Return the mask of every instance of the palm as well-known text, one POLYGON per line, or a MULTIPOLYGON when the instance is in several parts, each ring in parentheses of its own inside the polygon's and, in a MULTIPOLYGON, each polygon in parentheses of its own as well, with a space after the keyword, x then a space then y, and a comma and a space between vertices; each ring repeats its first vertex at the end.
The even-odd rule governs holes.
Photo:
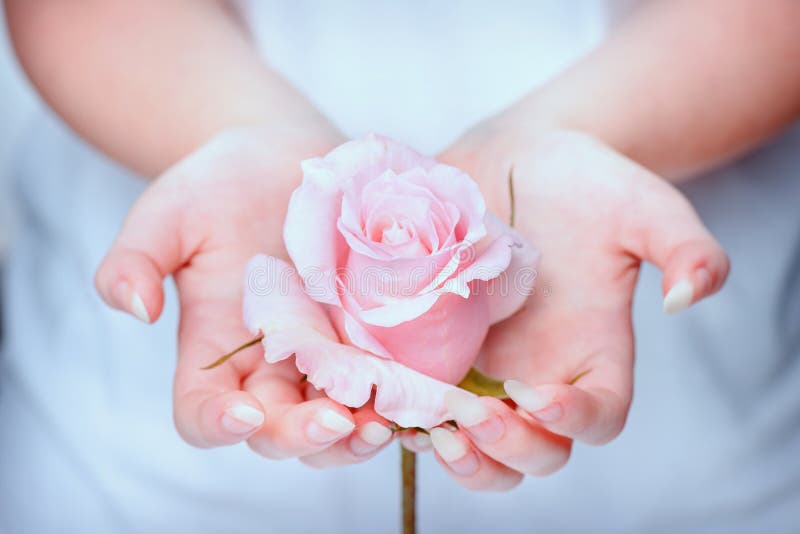
MULTIPOLYGON (((678 275, 708 260, 709 238, 686 200, 672 186, 587 136, 571 133, 549 134, 523 150, 491 150, 471 136, 444 155, 445 160, 472 173, 484 190, 492 210, 509 215, 508 170, 513 164, 515 227, 541 250, 542 258, 538 273, 536 290, 519 313, 491 330, 484 346, 481 367, 495 377, 512 378, 531 384, 557 385, 575 383, 591 396, 575 404, 603 409, 603 413, 583 414, 565 428, 551 430, 592 442, 604 442, 616 435, 623 426, 632 392, 633 342, 631 304, 641 258, 650 260, 667 269, 665 284, 669 288, 678 275), (605 420, 597 428, 591 418, 605 420)), ((562 404, 572 402, 566 392, 562 404)), ((724 255, 711 261, 725 263, 724 255)))
POLYGON ((263 131, 251 129, 223 134, 178 164, 155 182, 135 204, 115 245, 98 271, 97 286, 110 302, 124 308, 126 303, 114 294, 115 280, 126 280, 141 297, 151 321, 157 317, 163 305, 161 278, 174 273, 180 300, 179 357, 175 380, 175 414, 178 430, 188 442, 202 447, 229 444, 245 439, 258 452, 270 457, 300 456, 316 466, 362 460, 345 444, 332 445, 359 423, 382 420, 367 407, 351 415, 349 410, 306 387, 294 365, 287 363, 266 365, 260 349, 246 350, 225 365, 206 371, 201 368, 252 337, 242 321, 243 276, 248 260, 259 252, 285 259, 281 230, 289 198, 300 179, 299 160, 327 151, 337 140, 290 146, 279 136, 271 137, 263 131), (227 416, 231 413, 242 415, 246 421, 256 413, 263 413, 263 421, 248 426, 227 416), (316 428, 310 439, 308 429, 320 416, 338 428, 316 428))

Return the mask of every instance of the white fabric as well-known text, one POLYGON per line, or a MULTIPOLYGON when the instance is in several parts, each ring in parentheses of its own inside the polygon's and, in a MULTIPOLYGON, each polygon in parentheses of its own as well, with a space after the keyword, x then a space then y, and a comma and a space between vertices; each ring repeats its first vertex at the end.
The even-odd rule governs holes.
MULTIPOLYGON (((312 532, 392 532, 398 523, 398 451, 394 446, 365 465, 316 472, 294 461, 274 462, 258 458, 244 446, 207 450, 194 450, 179 440, 171 423, 171 376, 174 365, 176 312, 174 291, 159 325, 148 327, 102 306, 91 285, 92 273, 144 183, 94 152, 49 114, 41 118, 16 166, 20 230, 4 285, 6 347, 0 371, 0 533, 192 532, 199 533, 312 532)), ((800 212, 800 132, 795 130, 759 152, 686 188, 704 218, 731 253, 734 267, 727 291, 681 316, 667 319, 660 311, 659 275, 651 268, 643 270, 635 310, 638 339, 637 390, 628 426, 620 438, 601 449, 577 445, 568 467, 548 479, 529 479, 511 494, 481 494, 459 489, 426 454, 420 465, 420 521, 423 532, 789 532, 800 503, 800 212)), ((253 2, 244 8, 270 61, 352 136, 375 130, 432 153, 447 145, 466 127, 506 105, 568 64, 600 39, 604 23, 602 4, 592 1, 549 1, 495 4, 473 2, 253 2)))

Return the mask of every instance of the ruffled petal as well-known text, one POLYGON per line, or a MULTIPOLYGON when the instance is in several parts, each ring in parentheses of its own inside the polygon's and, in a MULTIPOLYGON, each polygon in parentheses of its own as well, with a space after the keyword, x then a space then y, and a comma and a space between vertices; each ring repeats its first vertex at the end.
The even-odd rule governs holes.
POLYGON ((359 314, 359 318, 365 323, 375 326, 388 327, 393 327, 405 322, 415 319, 428 311, 436 302, 443 291, 432 291, 427 293, 413 297, 404 299, 399 299, 393 303, 363 311, 359 314))
MULTIPOLYGON (((474 363, 489 327, 489 311, 485 293, 477 293, 466 298, 442 289, 432 306, 415 318, 390 327, 378 326, 361 322, 372 335, 391 355, 393 360, 422 373, 448 383, 457 383, 463 378, 474 363)), ((362 322, 363 313, 359 314, 351 311, 354 318, 362 322)))
POLYGON ((386 359, 392 359, 391 355, 385 347, 360 323, 356 320, 348 310, 353 309, 357 309, 357 304, 348 302, 351 297, 344 296, 343 300, 346 304, 346 308, 333 307, 329 307, 329 314, 342 342, 353 345, 379 357, 386 359))
POLYGON ((438 163, 431 167, 426 175, 409 177, 409 181, 419 181, 420 185, 427 187, 438 199, 455 204, 461 216, 457 228, 457 242, 475 243, 487 234, 484 225, 484 216, 486 212, 485 202, 476 182, 468 175, 459 169, 445 164, 438 163))
POLYGON ((243 310, 246 325, 253 333, 264 332, 264 344, 266 362, 273 363, 295 355, 295 362, 299 371, 306 374, 310 383, 334 400, 351 407, 363 406, 376 388, 374 407, 377 413, 403 426, 429 428, 451 418, 444 403, 444 396, 453 386, 411 369, 397 362, 379 358, 354 347, 341 344, 323 308, 305 295, 299 278, 293 268, 281 260, 260 254, 249 262, 246 273, 243 310))
POLYGON ((304 176, 302 184, 293 193, 290 200, 284 228, 284 239, 287 250, 300 275, 304 280, 309 296, 320 302, 336 305, 340 302, 336 291, 335 276, 336 268, 347 249, 343 238, 337 229, 336 223, 341 210, 341 194, 336 177, 328 170, 312 162, 303 162, 304 176))
POLYGON ((297 367, 317 389, 323 390, 331 399, 350 407, 361 407, 371 398, 373 386, 376 390, 374 408, 378 414, 405 427, 431 428, 451 418, 444 403, 444 396, 453 386, 420 373, 394 361, 378 358, 353 347, 332 341, 311 328, 299 328, 272 333, 263 339, 266 360, 271 363, 285 359, 294 354, 297 367))
POLYGON ((265 334, 301 326, 314 328, 325 336, 336 340, 337 336, 324 308, 308 297, 294 268, 286 262, 260 253, 251 259, 246 268, 244 284, 243 307, 244 324, 253 332, 260 330, 265 334))
POLYGON ((434 159, 420 154, 409 147, 383 136, 375 134, 368 134, 365 138, 349 141, 337 147, 322 158, 315 158, 311 160, 328 169, 338 178, 341 186, 346 180, 363 177, 371 179, 389 169, 398 174, 419 167, 427 170, 438 164, 434 159))
POLYGON ((504 236, 511 239, 510 244, 511 257, 508 265, 500 275, 487 281, 484 288, 488 297, 489 313, 491 324, 499 322, 511 316, 523 306, 528 297, 532 294, 537 275, 537 270, 540 257, 540 252, 523 238, 515 230, 504 223, 493 214, 487 212, 486 219, 487 230, 490 236, 504 236))

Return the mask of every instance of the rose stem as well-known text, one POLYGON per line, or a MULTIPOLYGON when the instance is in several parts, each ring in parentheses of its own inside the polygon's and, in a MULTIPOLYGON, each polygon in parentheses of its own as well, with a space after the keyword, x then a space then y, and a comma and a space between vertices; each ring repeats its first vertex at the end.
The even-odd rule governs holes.
POLYGON ((416 501, 416 454, 401 445, 401 461, 402 483, 402 530, 403 534, 415 534, 416 530, 416 501))
POLYGON ((239 352, 256 344, 260 342, 264 338, 264 334, 259 334, 259 336, 247 342, 228 353, 222 356, 210 364, 200 369, 207 370, 217 367, 222 364, 233 356, 239 352))

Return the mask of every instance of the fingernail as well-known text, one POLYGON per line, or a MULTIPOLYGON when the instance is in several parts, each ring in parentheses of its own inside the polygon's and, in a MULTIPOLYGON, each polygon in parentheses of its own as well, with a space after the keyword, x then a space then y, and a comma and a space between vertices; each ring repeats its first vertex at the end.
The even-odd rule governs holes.
POLYGON ((451 390, 445 396, 445 404, 453 416, 468 433, 478 441, 490 443, 498 440, 504 432, 505 426, 500 417, 485 406, 478 397, 458 390, 451 390))
POLYGON ((429 449, 432 445, 431 437, 427 434, 422 432, 416 432, 413 437, 414 444, 421 450, 429 449))
POLYGON ((237 404, 225 410, 221 422, 223 427, 228 431, 235 434, 245 434, 250 432, 262 425, 264 421, 264 413, 261 411, 247 404, 237 404))
POLYGON ((675 284, 668 292, 663 301, 663 311, 668 314, 673 314, 684 310, 688 308, 692 302, 694 295, 694 287, 688 279, 682 279, 675 284))
POLYGON ((475 473, 478 468, 478 459, 474 452, 470 451, 465 443, 456 437, 452 431, 439 427, 430 430, 430 437, 434 448, 439 455, 448 465, 454 472, 462 476, 466 476, 475 473))
POLYGON ((338 439, 351 432, 356 427, 351 421, 334 410, 328 409, 323 409, 318 411, 309 423, 306 429, 307 436, 313 441, 320 443, 327 443, 338 439))
POLYGON ((557 420, 563 415, 563 409, 559 403, 553 403, 543 409, 539 410, 530 413, 534 418, 542 422, 549 423, 555 422, 557 420))
POLYGON ((392 431, 385 426, 375 421, 371 421, 361 426, 351 440, 350 446, 354 453, 358 455, 365 455, 373 452, 391 439, 392 435, 392 431))
POLYGON ((135 316, 142 321, 149 324, 150 320, 148 312, 144 304, 142 299, 139 294, 133 291, 131 297, 130 309, 135 316))
POLYGON ((133 290, 130 284, 127 280, 120 280, 114 287, 112 291, 112 297, 117 307, 127 311, 142 321, 146 323, 150 322, 149 314, 140 295, 133 290))
POLYGON ((515 403, 529 412, 533 412, 538 411, 546 407, 552 401, 552 397, 548 395, 544 395, 535 388, 517 380, 507 380, 504 384, 504 389, 515 403))

